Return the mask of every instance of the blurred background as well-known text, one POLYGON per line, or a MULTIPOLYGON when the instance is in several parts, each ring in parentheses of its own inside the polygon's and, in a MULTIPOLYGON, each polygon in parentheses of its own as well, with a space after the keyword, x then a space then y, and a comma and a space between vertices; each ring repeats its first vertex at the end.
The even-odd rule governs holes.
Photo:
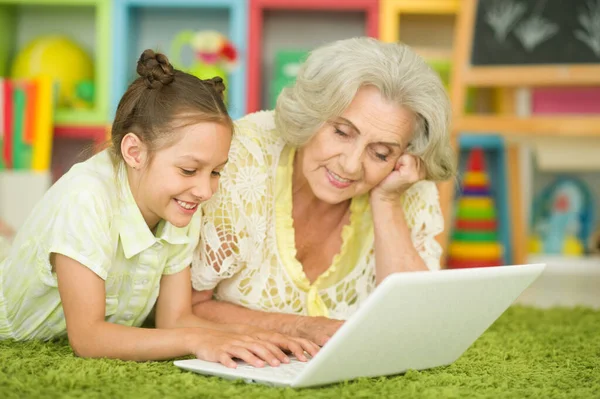
POLYGON ((142 50, 150 48, 166 53, 176 67, 202 77, 221 76, 227 80, 227 103, 234 119, 261 109, 271 109, 280 90, 294 81, 298 67, 310 49, 333 40, 365 35, 389 42, 403 42, 414 48, 440 75, 449 92, 453 108, 452 138, 461 165, 457 181, 439 185, 447 229, 439 240, 445 250, 443 268, 459 268, 542 262, 549 264, 545 273, 519 300, 544 307, 556 305, 586 305, 600 308, 600 99, 600 0, 113 0, 0 0, 0 219, 17 230, 47 188, 85 154, 106 142, 118 100, 135 76, 135 64, 142 50))

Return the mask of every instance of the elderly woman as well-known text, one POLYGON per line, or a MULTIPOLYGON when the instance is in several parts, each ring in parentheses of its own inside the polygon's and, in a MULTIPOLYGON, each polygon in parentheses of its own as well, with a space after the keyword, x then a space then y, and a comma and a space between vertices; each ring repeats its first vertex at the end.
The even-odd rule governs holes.
POLYGON ((444 229, 435 181, 449 179, 456 170, 449 141, 449 101, 439 77, 408 47, 398 44, 385 44, 369 37, 336 41, 313 51, 300 70, 295 85, 284 90, 278 99, 275 111, 251 114, 237 122, 228 164, 224 171, 219 192, 204 208, 201 242, 192 266, 193 298, 194 311, 197 315, 220 322, 244 323, 310 339, 322 345, 365 300, 375 287, 391 273, 439 269, 441 250, 434 237, 444 229))

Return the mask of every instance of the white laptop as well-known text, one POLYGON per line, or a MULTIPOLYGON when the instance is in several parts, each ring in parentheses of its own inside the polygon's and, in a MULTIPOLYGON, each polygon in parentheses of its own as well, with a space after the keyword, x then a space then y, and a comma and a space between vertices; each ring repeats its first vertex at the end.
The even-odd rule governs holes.
POLYGON ((277 367, 256 368, 240 361, 236 369, 227 368, 221 364, 199 360, 180 360, 173 362, 177 367, 197 373, 276 386, 306 387, 316 386, 363 377, 370 377, 400 374, 410 369, 419 370, 448 365, 457 360, 474 342, 514 301, 544 270, 545 264, 524 265, 448 270, 433 272, 415 272, 394 274, 387 277, 353 316, 344 324, 314 358, 307 362, 294 361, 277 367))

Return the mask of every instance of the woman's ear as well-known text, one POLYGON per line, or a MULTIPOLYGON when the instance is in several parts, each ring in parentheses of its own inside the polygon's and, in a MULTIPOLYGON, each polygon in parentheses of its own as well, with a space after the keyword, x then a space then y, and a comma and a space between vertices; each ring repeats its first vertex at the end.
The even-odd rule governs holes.
POLYGON ((134 169, 141 169, 145 165, 147 157, 147 150, 146 146, 140 139, 136 134, 130 132, 126 134, 123 138, 121 142, 121 153, 125 161, 128 165, 134 169))

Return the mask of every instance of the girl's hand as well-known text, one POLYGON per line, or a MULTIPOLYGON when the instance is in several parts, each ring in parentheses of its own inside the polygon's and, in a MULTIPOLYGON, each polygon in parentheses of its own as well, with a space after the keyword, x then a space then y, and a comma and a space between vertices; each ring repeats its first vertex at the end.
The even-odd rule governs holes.
POLYGON ((265 362, 274 367, 279 366, 282 362, 287 363, 289 359, 282 350, 272 343, 255 338, 248 335, 240 334, 208 329, 196 329, 197 333, 192 334, 190 342, 190 352, 199 359, 214 362, 218 362, 230 368, 236 368, 237 364, 233 359, 235 358, 240 359, 255 367, 263 367, 265 362))
POLYGON ((393 170, 385 179, 381 181, 379 185, 372 189, 371 194, 371 200, 397 201, 403 193, 415 183, 426 177, 426 170, 421 159, 415 156, 408 154, 403 154, 398 160, 393 170))
MULTIPOLYGON (((254 326, 238 324, 240 325, 231 325, 235 332, 238 333, 248 335, 261 341, 268 342, 283 350, 296 356, 298 360, 303 361, 307 360, 305 352, 314 357, 320 349, 318 345, 307 339, 299 337, 290 336, 273 331, 262 329, 254 326)), ((289 362, 288 358, 281 360, 286 363, 289 362)))

